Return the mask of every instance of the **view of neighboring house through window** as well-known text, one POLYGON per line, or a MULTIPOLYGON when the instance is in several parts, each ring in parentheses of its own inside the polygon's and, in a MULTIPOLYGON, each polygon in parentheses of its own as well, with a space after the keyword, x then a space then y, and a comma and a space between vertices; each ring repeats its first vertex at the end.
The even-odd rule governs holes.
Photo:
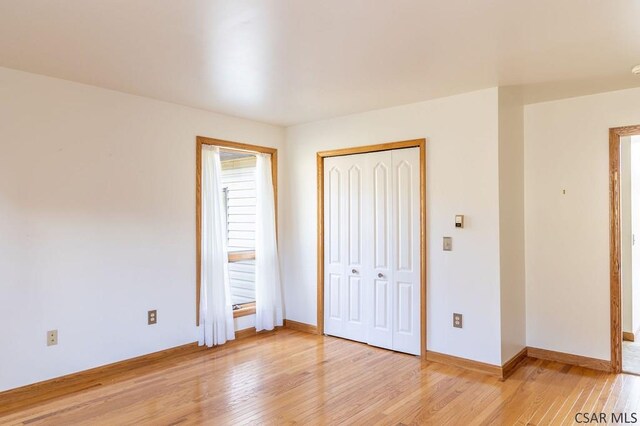
POLYGON ((222 181, 227 219, 227 241, 229 256, 229 273, 232 302, 236 310, 240 305, 255 302, 255 235, 256 213, 256 159, 255 155, 242 152, 221 150, 222 181))

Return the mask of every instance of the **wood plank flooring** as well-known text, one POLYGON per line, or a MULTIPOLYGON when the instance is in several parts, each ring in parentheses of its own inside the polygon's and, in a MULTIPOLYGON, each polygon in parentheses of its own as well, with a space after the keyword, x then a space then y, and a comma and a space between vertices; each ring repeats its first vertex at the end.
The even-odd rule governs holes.
POLYGON ((0 400, 0 424, 92 425, 291 424, 387 424, 486 425, 573 424, 577 412, 598 413, 604 411, 610 421, 612 412, 630 414, 640 412, 640 377, 629 375, 614 375, 546 361, 529 359, 504 383, 493 377, 344 340, 283 329, 276 332, 245 339, 211 350, 195 351, 112 376, 105 383, 38 403, 32 401, 3 408, 0 400))

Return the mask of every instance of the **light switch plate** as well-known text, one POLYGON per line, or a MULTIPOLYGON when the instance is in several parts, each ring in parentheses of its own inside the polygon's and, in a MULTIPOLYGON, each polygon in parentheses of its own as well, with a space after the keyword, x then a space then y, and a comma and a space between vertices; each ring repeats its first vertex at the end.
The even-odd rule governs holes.
POLYGON ((463 322, 463 318, 462 314, 458 313, 453 313, 453 327, 456 328, 462 328, 463 322))
POLYGON ((452 251, 452 238, 450 237, 443 237, 443 250, 446 251, 452 251))

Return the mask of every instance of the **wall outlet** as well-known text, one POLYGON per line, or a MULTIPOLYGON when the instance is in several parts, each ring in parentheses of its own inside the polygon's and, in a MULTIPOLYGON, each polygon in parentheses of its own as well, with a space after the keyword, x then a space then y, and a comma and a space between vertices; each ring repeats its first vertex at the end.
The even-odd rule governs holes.
POLYGON ((462 328, 463 326, 463 315, 459 313, 453 313, 453 327, 456 328, 462 328))
POLYGON ((157 310, 152 310, 148 311, 148 325, 152 325, 157 323, 157 310))
POLYGON ((451 251, 452 249, 452 238, 450 237, 443 237, 443 250, 446 251, 451 251))
POLYGON ((59 344, 58 343, 58 331, 56 330, 49 330, 51 331, 47 331, 47 346, 51 346, 59 344))

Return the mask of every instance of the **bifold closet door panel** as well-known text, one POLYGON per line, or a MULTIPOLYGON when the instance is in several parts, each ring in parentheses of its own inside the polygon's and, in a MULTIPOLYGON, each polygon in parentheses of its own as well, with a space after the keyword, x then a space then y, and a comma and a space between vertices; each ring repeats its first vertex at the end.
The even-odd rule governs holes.
POLYGON ((324 328, 327 334, 340 336, 342 332, 343 313, 341 303, 344 263, 343 257, 344 245, 340 234, 343 221, 342 214, 342 186, 344 162, 342 158, 326 158, 324 170, 324 280, 325 309, 324 328))
POLYGON ((420 351, 420 172, 420 153, 418 148, 392 150, 393 190, 392 226, 393 230, 392 235, 393 256, 392 263, 393 290, 392 303, 393 327, 393 350, 419 355, 420 351))
POLYGON ((346 171, 345 230, 343 237, 346 241, 346 266, 345 270, 346 282, 346 292, 344 308, 345 315, 344 326, 344 336, 350 339, 363 342, 367 341, 369 305, 367 290, 367 284, 370 279, 370 272, 371 266, 368 260, 370 248, 366 243, 367 236, 370 226, 370 202, 368 198, 370 191, 367 185, 367 166, 368 156, 364 154, 348 156, 348 167, 346 171))
POLYGON ((364 215, 367 210, 367 201, 363 198, 367 191, 363 186, 366 182, 365 173, 366 154, 326 158, 324 166, 325 240, 325 281, 324 285, 325 299, 325 333, 358 341, 365 342, 367 337, 367 330, 365 282, 369 268, 365 263, 367 248, 363 241, 366 236, 364 215))
POLYGON ((370 256, 370 261, 372 265, 371 278, 367 283, 368 296, 370 313, 368 343, 372 345, 390 349, 393 349, 393 322, 392 311, 393 285, 392 269, 393 255, 392 214, 393 192, 393 178, 392 151, 381 152, 368 154, 369 183, 371 206, 371 226, 367 235, 367 246, 371 247, 370 256))

